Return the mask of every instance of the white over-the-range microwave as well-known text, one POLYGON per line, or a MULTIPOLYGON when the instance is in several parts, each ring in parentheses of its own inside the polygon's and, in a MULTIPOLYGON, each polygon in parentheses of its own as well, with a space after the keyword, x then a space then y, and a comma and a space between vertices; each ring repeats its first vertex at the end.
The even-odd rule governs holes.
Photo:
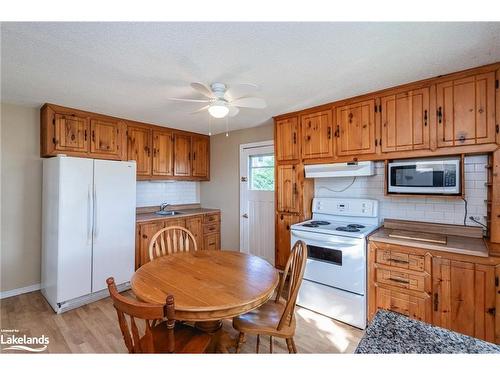
POLYGON ((460 157, 442 157, 444 158, 411 159, 388 162, 387 179, 388 193, 425 194, 441 194, 452 195, 461 193, 461 161, 460 157))

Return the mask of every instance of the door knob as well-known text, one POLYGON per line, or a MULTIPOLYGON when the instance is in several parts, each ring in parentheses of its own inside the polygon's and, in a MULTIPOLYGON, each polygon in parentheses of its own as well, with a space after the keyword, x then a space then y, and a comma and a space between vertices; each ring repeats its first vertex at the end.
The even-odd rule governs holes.
POLYGON ((244 218, 248 218, 248 214, 243 214, 242 217, 244 218))

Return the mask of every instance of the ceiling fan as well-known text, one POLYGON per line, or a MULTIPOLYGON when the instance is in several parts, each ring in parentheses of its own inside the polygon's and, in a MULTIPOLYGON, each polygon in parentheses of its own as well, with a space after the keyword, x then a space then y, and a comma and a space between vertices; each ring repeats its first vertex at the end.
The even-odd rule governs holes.
POLYGON ((265 108, 267 104, 264 99, 245 95, 236 97, 237 91, 254 90, 259 86, 252 84, 237 84, 229 86, 223 83, 216 82, 208 86, 199 82, 192 82, 191 87, 207 98, 205 99, 196 99, 170 98, 170 100, 189 102, 207 103, 205 106, 193 112, 193 114, 208 110, 211 116, 217 118, 223 118, 227 116, 231 117, 236 116, 239 112, 239 108, 251 108, 258 109, 265 108))

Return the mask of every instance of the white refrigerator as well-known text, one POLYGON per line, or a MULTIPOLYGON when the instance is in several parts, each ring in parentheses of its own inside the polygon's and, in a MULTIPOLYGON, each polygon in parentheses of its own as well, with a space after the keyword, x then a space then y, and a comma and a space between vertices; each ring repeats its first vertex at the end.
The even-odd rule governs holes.
POLYGON ((106 278, 113 276, 120 290, 128 288, 130 279, 134 272, 135 254, 136 172, 135 162, 113 161, 60 156, 43 160, 42 255, 42 293, 55 311, 60 313, 107 296, 106 278))

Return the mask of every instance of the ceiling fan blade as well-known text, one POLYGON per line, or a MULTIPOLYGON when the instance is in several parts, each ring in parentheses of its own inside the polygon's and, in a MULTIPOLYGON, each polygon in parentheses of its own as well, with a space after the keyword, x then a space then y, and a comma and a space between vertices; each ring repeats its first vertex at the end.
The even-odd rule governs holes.
POLYGON ((239 108, 231 106, 230 105, 229 110, 228 116, 231 117, 233 117, 237 115, 239 112, 239 108))
POLYGON ((242 97, 231 101, 230 104, 233 106, 251 108, 265 108, 267 105, 264 99, 256 97, 242 97))
POLYGON ((192 114, 196 114, 203 111, 207 110, 210 106, 211 105, 207 105, 193 112, 190 113, 192 114))
POLYGON ((226 92, 226 99, 231 100, 240 97, 245 96, 249 94, 259 90, 259 86, 254 84, 248 83, 240 83, 236 84, 230 84, 226 92))
POLYGON ((168 98, 169 100, 178 101, 189 102, 204 103, 208 103, 212 100, 208 99, 193 99, 175 98, 168 98))
POLYGON ((213 94, 210 88, 205 85, 205 84, 198 82, 193 82, 192 84, 191 82, 191 87, 203 95, 209 98, 213 98, 213 94))

